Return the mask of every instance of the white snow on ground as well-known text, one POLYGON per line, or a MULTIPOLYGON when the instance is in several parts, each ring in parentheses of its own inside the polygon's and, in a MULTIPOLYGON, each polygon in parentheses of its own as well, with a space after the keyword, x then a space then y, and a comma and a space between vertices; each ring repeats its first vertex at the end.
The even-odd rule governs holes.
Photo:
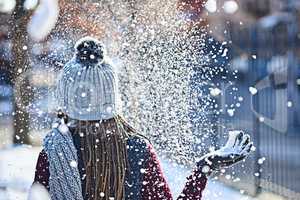
MULTIPOLYGON (((21 147, 12 147, 0 150, 0 200, 23 200, 27 199, 27 194, 32 182, 34 175, 34 171, 37 158, 39 152, 41 148, 37 147, 32 148, 28 146, 21 147)), ((163 161, 162 164, 163 169, 171 189, 171 190, 176 198, 184 186, 185 181, 191 170, 182 167, 171 163, 167 161, 163 161)), ((235 200, 255 200, 253 198, 243 195, 237 190, 232 189, 222 184, 217 182, 209 181, 208 185, 205 191, 204 200, 222 200, 226 199, 235 200)))
POLYGON ((30 187, 34 176, 35 163, 39 152, 41 148, 32 148, 28 146, 21 147, 11 147, 4 149, 0 151, 0 200, 26 200, 26 193, 30 187))

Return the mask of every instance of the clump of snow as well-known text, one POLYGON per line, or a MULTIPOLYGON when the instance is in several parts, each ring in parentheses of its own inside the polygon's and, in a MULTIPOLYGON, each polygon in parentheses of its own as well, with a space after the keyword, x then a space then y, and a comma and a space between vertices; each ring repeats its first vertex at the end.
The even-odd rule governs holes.
POLYGON ((288 101, 287 104, 288 107, 292 107, 293 106, 293 102, 292 101, 288 101))
POLYGON ((220 95, 222 91, 218 88, 213 88, 210 90, 210 94, 213 96, 217 96, 220 95))
POLYGON ((20 68, 16 71, 19 73, 22 73, 23 69, 22 71, 22 68, 20 68))
POLYGON ((143 181, 142 183, 143 185, 147 185, 149 183, 147 181, 143 181))
POLYGON ((105 195, 105 193, 104 192, 100 192, 100 197, 104 197, 105 195))
POLYGON ((93 59, 91 60, 95 59, 95 55, 91 54, 90 57, 90 59, 93 59))
POLYGON ((252 146, 251 149, 251 151, 254 151, 252 152, 256 151, 256 147, 254 146, 252 146))
POLYGON ((265 162, 266 158, 264 157, 260 158, 259 158, 257 162, 258 162, 259 165, 261 165, 265 162))
POLYGON ((15 135, 16 139, 19 140, 20 140, 20 136, 19 135, 15 135))
POLYGON ((210 171, 210 167, 207 165, 204 166, 204 168, 203 166, 201 171, 205 174, 206 174, 210 171))
POLYGON ((228 52, 228 49, 226 47, 223 52, 222 57, 226 57, 228 52))
POLYGON ((256 88, 254 87, 249 87, 249 92, 253 95, 254 95, 258 92, 256 88))
POLYGON ((265 118, 261 116, 260 118, 259 116, 259 121, 262 122, 266 121, 265 120, 265 118))
POLYGON ((77 166, 77 162, 75 160, 71 160, 73 161, 70 161, 70 166, 74 168, 78 167, 77 166))
POLYGON ((106 109, 107 114, 108 113, 112 113, 113 112, 113 108, 110 106, 109 105, 106 109))
POLYGON ((227 109, 227 111, 228 115, 232 117, 233 116, 234 116, 235 109, 227 109))

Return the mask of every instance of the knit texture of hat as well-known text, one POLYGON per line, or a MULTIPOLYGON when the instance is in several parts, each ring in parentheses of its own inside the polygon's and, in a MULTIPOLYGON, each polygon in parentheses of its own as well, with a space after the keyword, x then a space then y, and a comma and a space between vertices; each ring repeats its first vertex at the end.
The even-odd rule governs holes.
POLYGON ((106 62, 104 46, 96 39, 89 37, 85 37, 78 41, 75 46, 75 55, 63 68, 59 78, 55 95, 63 112, 65 112, 69 117, 80 120, 99 120, 112 118, 116 113, 116 99, 117 87, 115 74, 111 65, 106 62))

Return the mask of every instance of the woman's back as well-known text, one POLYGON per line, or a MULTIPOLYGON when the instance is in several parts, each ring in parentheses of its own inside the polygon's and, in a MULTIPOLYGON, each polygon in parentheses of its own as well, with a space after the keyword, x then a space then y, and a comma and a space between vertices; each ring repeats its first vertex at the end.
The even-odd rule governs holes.
MULTIPOLYGON (((87 178, 93 178, 93 176, 87 176, 87 161, 85 161, 81 152, 86 149, 82 141, 86 139, 84 135, 76 133, 75 129, 70 127, 68 132, 60 131, 65 128, 56 127, 46 137, 44 141, 44 148, 40 154, 37 165, 35 179, 35 183, 40 183, 46 187, 52 195, 52 199, 76 199, 81 197, 69 197, 70 194, 78 195, 78 188, 73 185, 70 188, 69 183, 61 183, 67 181, 74 183, 79 177, 82 199, 117 199, 113 190, 107 191, 97 190, 99 196, 95 196, 88 191, 93 191, 100 186, 96 185, 97 179, 93 182, 87 178), (64 161, 61 153, 73 154, 74 149, 76 154, 75 158, 71 156, 68 161, 64 161), (56 185, 55 179, 59 179, 60 185, 56 185), (60 167, 62 168, 60 172, 55 172, 60 167), (51 188, 55 188, 55 192, 51 192, 51 188), (90 181, 91 184, 88 186, 86 181, 90 181), (54 152, 50 152, 51 146, 54 152), (67 175, 72 173, 76 176, 67 175), (57 158, 50 155, 57 155, 57 158), (70 151, 67 149, 73 149, 70 151), (61 185, 65 185, 63 188, 61 185)), ((150 199, 165 200, 171 200, 172 196, 170 190, 162 172, 159 161, 151 144, 143 137, 139 135, 130 133, 125 140, 127 164, 123 182, 124 196, 120 199, 131 200, 146 200, 150 199)), ((188 179, 189 180, 182 194, 185 195, 179 199, 183 199, 194 196, 200 198, 203 190, 207 181, 206 177, 196 170, 188 179), (198 190, 193 189, 196 185, 198 190)), ((113 173, 117 173, 116 168, 113 168, 108 162, 102 161, 96 159, 96 163, 91 164, 91 168, 95 170, 95 174, 100 173, 97 170, 107 167, 106 169, 112 169, 111 174, 109 178, 114 185, 117 181, 113 179, 113 173)), ((95 140, 96 144, 102 143, 95 140)), ((97 155, 89 155, 94 158, 97 155)), ((111 186, 106 185, 106 189, 111 186)), ((115 159, 113 162, 118 163, 115 159)), ((105 154, 108 152, 102 152, 105 154)), ((98 176, 102 177, 103 175, 98 176)))

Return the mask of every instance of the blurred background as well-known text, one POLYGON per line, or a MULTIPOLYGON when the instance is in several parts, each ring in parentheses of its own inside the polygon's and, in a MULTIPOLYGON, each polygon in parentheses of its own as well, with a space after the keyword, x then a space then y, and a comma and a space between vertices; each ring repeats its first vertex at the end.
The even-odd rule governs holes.
POLYGON ((75 41, 82 36, 91 35, 100 39, 105 43, 113 63, 118 66, 121 73, 121 83, 129 87, 121 89, 125 117, 134 124, 156 144, 172 189, 174 193, 180 192, 178 185, 183 185, 184 178, 190 166, 190 162, 182 161, 184 156, 198 156, 197 152, 201 149, 200 155, 221 145, 226 138, 224 133, 231 129, 242 129, 251 135, 256 147, 254 154, 245 162, 212 177, 204 199, 279 199, 300 200, 300 132, 300 98, 300 64, 299 60, 300 34, 300 1, 293 0, 169 0, 165 2, 153 1, 118 0, 113 2, 107 2, 80 0, 0 0, 0 199, 24 199, 32 181, 36 159, 41 147, 41 140, 51 128, 51 124, 56 114, 56 104, 52 94, 58 72, 71 57, 75 41), (181 132, 185 132, 190 140, 179 140, 179 146, 186 144, 182 151, 176 150, 176 156, 171 150, 177 146, 165 130, 172 130, 176 142, 181 132), (161 107, 168 111, 169 106, 174 108, 174 119, 161 114, 161 107), (175 96, 179 99, 175 104, 172 100, 168 106, 157 104, 175 96), (150 89, 150 95, 144 91, 157 84, 165 83, 166 87, 157 89, 150 89), (177 181, 172 175, 175 171, 180 174, 177 181), (191 123, 187 128, 180 124, 187 122, 191 123), (170 162, 174 157, 177 164, 170 162), (170 120, 167 127, 164 120, 170 120), (145 125, 155 127, 150 130, 145 125), (166 144, 169 148, 159 148, 166 144), (162 67, 156 70, 157 65, 162 67), (176 90, 173 94, 167 93, 176 90), (179 122, 173 120, 180 118, 179 122))

